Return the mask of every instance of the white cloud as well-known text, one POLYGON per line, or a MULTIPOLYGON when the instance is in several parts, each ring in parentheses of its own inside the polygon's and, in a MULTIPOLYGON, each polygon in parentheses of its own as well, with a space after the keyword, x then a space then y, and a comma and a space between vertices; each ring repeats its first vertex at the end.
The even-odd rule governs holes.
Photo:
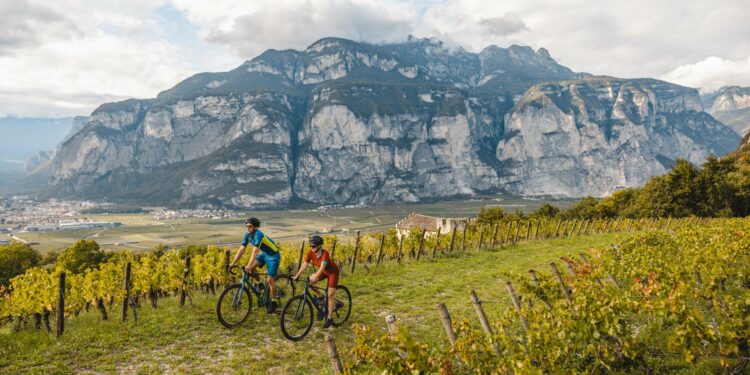
POLYGON ((267 49, 285 49, 289 48, 302 49, 320 38, 334 36, 360 41, 377 42, 404 41, 411 32, 411 23, 416 16, 414 10, 403 4, 388 1, 370 2, 347 0, 267 0, 239 3, 229 0, 219 0, 220 4, 189 0, 175 0, 175 5, 186 12, 189 18, 200 27, 206 40, 228 46, 244 59, 251 58, 267 49), (231 10, 226 12, 215 12, 216 7, 231 10))
POLYGON ((574 70, 623 77, 660 77, 680 83, 708 88, 731 83, 750 85, 746 78, 750 43, 750 11, 746 0, 687 0, 680 2, 661 0, 606 1, 596 0, 507 0, 500 2, 485 0, 208 0, 127 0, 112 2, 89 0, 1 0, 0 9, 0 75, 0 114, 47 115, 85 114, 102 102, 123 97, 152 97, 190 74, 205 71, 228 70, 268 49, 304 48, 321 37, 333 36, 378 43, 405 40, 409 33, 419 37, 434 37, 476 53, 487 46, 516 44, 547 48, 555 59, 574 70))
POLYGON ((16 49, 35 44, 41 43, 46 39, 53 39, 57 40, 71 38, 80 32, 75 25, 63 14, 43 4, 32 4, 25 0, 5 0, 0 3, 0 51, 0 55, 10 54, 16 49))
POLYGON ((660 77, 665 80, 687 86, 698 88, 703 92, 713 92, 725 86, 739 85, 740 86, 750 86, 750 56, 744 60, 725 60, 719 57, 713 56, 693 64, 687 64, 679 67, 660 77))
POLYGON ((223 70, 238 64, 238 59, 221 49, 202 42, 197 36, 191 41, 169 40, 170 35, 158 13, 165 2, 161 1, 132 0, 127 2, 97 2, 93 0, 73 0, 66 2, 45 3, 21 0, 11 0, 19 5, 0 13, 0 20, 11 19, 18 25, 29 25, 35 33, 26 39, 4 38, 10 42, 2 43, 2 35, 9 35, 2 26, 0 33, 0 116, 11 114, 30 117, 54 117, 87 114, 102 103, 134 97, 153 97, 160 91, 168 88, 192 74, 213 68, 223 70), (39 19, 58 20, 55 27, 31 27, 40 23, 39 19))
POLYGON ((503 17, 497 17, 485 18, 478 22, 479 24, 484 27, 486 32, 495 36, 504 37, 528 29, 528 28, 520 17, 513 13, 508 12, 503 17))

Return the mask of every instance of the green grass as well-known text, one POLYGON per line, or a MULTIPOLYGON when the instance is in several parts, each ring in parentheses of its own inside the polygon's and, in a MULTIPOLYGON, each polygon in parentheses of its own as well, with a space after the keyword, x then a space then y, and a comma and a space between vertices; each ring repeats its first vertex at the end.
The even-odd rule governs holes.
MULTIPOLYGON (((120 323, 121 306, 115 305, 110 313, 110 321, 101 321, 95 309, 67 321, 65 334, 59 341, 54 335, 29 329, 14 332, 7 326, 0 330, 0 373, 68 373, 91 372, 158 373, 168 371, 182 373, 330 373, 330 367, 323 344, 324 332, 319 321, 304 341, 295 344, 284 339, 278 325, 278 317, 256 311, 245 325, 233 330, 224 329, 218 322, 215 313, 216 296, 194 291, 192 306, 179 307, 173 298, 161 300, 157 310, 145 305, 139 311, 140 322, 120 323)), ((406 261, 400 265, 389 262, 379 268, 369 265, 370 271, 359 264, 355 275, 344 274, 340 282, 349 287, 353 296, 353 310, 347 326, 335 329, 336 342, 344 362, 353 360, 348 351, 354 344, 354 336, 348 327, 351 323, 363 323, 385 332, 384 316, 394 313, 400 324, 422 339, 438 341, 445 340, 435 307, 438 302, 446 303, 454 319, 465 318, 479 326, 468 296, 469 290, 475 289, 482 300, 491 322, 499 310, 510 307, 510 302, 501 280, 506 272, 524 272, 530 268, 547 271, 550 261, 569 254, 575 255, 589 248, 606 246, 616 240, 616 234, 607 234, 527 243, 477 254, 475 249, 459 254, 440 256, 436 260, 406 261)))

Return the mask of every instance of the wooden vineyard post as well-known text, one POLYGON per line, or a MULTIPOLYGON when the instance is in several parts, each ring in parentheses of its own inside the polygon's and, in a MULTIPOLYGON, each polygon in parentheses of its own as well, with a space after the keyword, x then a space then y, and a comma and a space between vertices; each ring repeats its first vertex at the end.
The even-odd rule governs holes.
POLYGON ((578 225, 578 221, 576 218, 573 222, 573 225, 571 227, 569 232, 568 233, 568 237, 572 237, 573 234, 575 230, 577 223, 578 225))
POLYGON ((354 255, 352 260, 350 274, 354 274, 358 251, 360 240, 360 231, 356 231, 356 237, 354 251, 354 255))
POLYGON ((185 261, 185 268, 181 285, 180 297, 180 301, 179 302, 180 306, 184 306, 187 291, 186 290, 187 278, 189 274, 190 266, 190 257, 188 256, 185 261))
MULTIPOLYGON (((469 291, 470 299, 474 306, 479 319, 482 326, 485 331, 491 338, 494 333, 491 326, 487 318, 480 301, 476 294, 474 290, 469 291)), ((497 355, 500 355, 500 352, 495 342, 492 342, 492 346, 494 351, 497 355)))
POLYGON ((402 250, 404 238, 406 236, 402 235, 400 238, 398 251, 397 254, 397 262, 400 263, 402 255, 402 250))
MULTIPOLYGON (((398 328, 396 324, 396 318, 395 316, 391 314, 392 315, 387 315, 385 318, 386 324, 389 331, 390 335, 394 336, 397 334, 398 328)), ((402 359, 406 358, 407 353, 399 349, 397 349, 397 353, 402 359)))
POLYGON ((516 229, 515 234, 513 240, 513 244, 515 244, 518 242, 520 229, 521 225, 520 226, 520 221, 518 222, 516 222, 516 229))
POLYGON ((451 318, 446 306, 444 303, 438 303, 437 308, 438 312, 445 331, 448 337, 451 346, 454 346, 457 338, 456 334, 453 330, 452 325, 451 318))
POLYGON ((521 323, 526 333, 528 334, 529 330, 528 322, 522 313, 520 303, 516 295, 513 287, 511 281, 507 280, 506 283, 506 287, 507 289, 513 304, 517 312, 518 312, 521 323))
POLYGON ((584 222, 587 222, 587 220, 583 220, 585 221, 581 221, 580 225, 579 225, 577 233, 576 231, 576 236, 580 236, 581 232, 581 230, 582 230, 584 226, 584 222))
POLYGON ((325 333, 325 341, 331 364, 334 374, 338 375, 344 372, 334 340, 333 336, 329 333, 325 333))
POLYGON ((64 322, 65 318, 64 314, 65 300, 65 272, 61 272, 59 275, 58 293, 57 310, 57 322, 56 333, 58 338, 62 336, 64 332, 64 322))
POLYGON ((423 250, 424 241, 426 233, 426 229, 423 229, 421 233, 421 235, 418 249, 417 256, 417 260, 419 260, 421 256, 421 254, 423 250))
POLYGON ((376 266, 380 266, 379 265, 382 259, 382 255, 385 241, 386 234, 384 232, 383 234, 381 237, 381 238, 378 255, 376 263, 376 266))
POLYGON ((498 229, 499 224, 497 223, 495 223, 493 231, 493 234, 490 247, 494 249, 496 244, 496 240, 498 229))
POLYGON ((527 223, 526 230, 525 241, 527 241, 528 242, 530 238, 529 235, 530 237, 531 224, 531 220, 528 220, 527 223))
POLYGON ((435 240, 434 247, 433 245, 432 258, 434 258, 435 257, 438 246, 438 245, 440 238, 441 231, 441 227, 438 227, 438 229, 435 240))
POLYGON ((556 238, 558 237, 559 230, 562 223, 562 219, 558 219, 558 223, 555 230, 554 235, 551 237, 556 238))
POLYGON ((334 258, 336 247, 337 241, 334 240, 334 241, 332 245, 331 255, 332 261, 334 258))
POLYGON ((553 273, 556 278, 560 284, 564 295, 569 304, 572 306, 572 302, 570 294, 570 291, 565 284, 559 271, 555 263, 551 261, 550 265, 553 271, 553 273))
POLYGON ((507 228, 503 242, 503 246, 507 245, 512 228, 512 221, 508 221, 508 225, 507 228))
POLYGON ((224 256, 224 269, 226 274, 228 274, 229 270, 230 260, 230 250, 226 250, 224 256))
POLYGON ((466 247, 466 239, 467 223, 464 223, 462 239, 462 252, 465 253, 466 247))
POLYGON ((453 250, 455 237, 457 229, 457 226, 454 226, 452 232, 449 249, 449 252, 452 252, 453 250))
POLYGON ((124 288, 125 292, 123 300, 122 317, 122 321, 125 322, 127 318, 127 312, 129 300, 130 290, 131 263, 129 262, 125 265, 124 288))
POLYGON ((305 240, 303 240, 301 245, 300 250, 298 264, 298 272, 300 268, 301 269, 304 252, 305 244, 305 240))
POLYGON ((477 245, 477 252, 481 252, 481 249, 483 241, 484 230, 484 226, 481 226, 479 230, 480 232, 479 241, 477 245))
POLYGON ((539 229, 541 221, 542 220, 537 220, 535 225, 535 229, 533 239, 535 241, 539 239, 538 234, 539 236, 539 229))
POLYGON ((568 221, 563 229, 563 233, 561 237, 570 237, 570 233, 573 229, 577 221, 577 219, 575 219, 571 222, 572 221, 568 221))

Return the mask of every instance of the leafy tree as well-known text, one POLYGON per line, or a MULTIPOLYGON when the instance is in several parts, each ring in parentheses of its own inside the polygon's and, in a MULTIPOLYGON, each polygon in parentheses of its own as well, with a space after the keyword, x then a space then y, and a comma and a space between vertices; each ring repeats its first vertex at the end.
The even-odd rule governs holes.
POLYGON ((530 215, 530 216, 538 218, 553 218, 560 214, 561 210, 555 206, 554 206, 547 202, 545 202, 530 215))
POLYGON ((106 260, 107 256, 100 248, 97 242, 93 240, 80 240, 70 247, 64 250, 58 257, 58 263, 65 269, 70 271, 75 274, 79 274, 90 268, 94 268, 106 260))
POLYGON ((593 197, 588 196, 583 198, 574 204, 562 213, 563 218, 567 219, 580 218, 600 218, 601 216, 597 208, 599 201, 593 197))
POLYGON ((14 277, 23 273, 28 269, 40 265, 41 257, 37 251, 28 245, 17 242, 13 242, 7 245, 0 246, 0 285, 5 286, 9 285, 9 281, 14 277))
POLYGON ((503 208, 499 207, 494 207, 490 208, 482 208, 478 214, 476 221, 476 223, 481 225, 486 224, 490 224, 495 222, 504 220, 508 214, 507 214, 503 208))
POLYGON ((637 216, 635 212, 632 209, 633 202, 638 195, 638 189, 634 189, 625 189, 617 191, 608 197, 602 199, 598 204, 596 210, 601 216, 610 217, 610 218, 620 216, 633 217, 637 216))

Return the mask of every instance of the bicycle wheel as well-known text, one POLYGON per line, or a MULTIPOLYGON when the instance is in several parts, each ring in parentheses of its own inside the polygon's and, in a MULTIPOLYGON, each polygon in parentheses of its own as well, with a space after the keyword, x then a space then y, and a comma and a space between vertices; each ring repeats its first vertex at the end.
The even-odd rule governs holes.
POLYGON ((239 283, 231 285, 224 289, 219 298, 217 304, 217 315, 219 320, 222 325, 228 328, 235 328, 246 321, 250 313, 252 305, 252 295, 247 288, 242 288, 242 284, 239 283))
POLYGON ((352 304, 352 300, 351 295, 347 287, 339 284, 336 288, 336 293, 335 297, 334 310, 332 315, 333 321, 333 325, 337 327, 343 325, 348 319, 351 312, 352 304))
POLYGON ((280 302, 280 306, 285 301, 294 296, 295 290, 295 286, 293 281, 291 277, 287 275, 278 275, 275 280, 277 297, 280 302))
POLYGON ((309 332, 313 323, 313 308, 309 301, 302 294, 291 298, 285 304, 281 314, 280 324, 283 335, 288 339, 292 341, 301 341, 309 332))

